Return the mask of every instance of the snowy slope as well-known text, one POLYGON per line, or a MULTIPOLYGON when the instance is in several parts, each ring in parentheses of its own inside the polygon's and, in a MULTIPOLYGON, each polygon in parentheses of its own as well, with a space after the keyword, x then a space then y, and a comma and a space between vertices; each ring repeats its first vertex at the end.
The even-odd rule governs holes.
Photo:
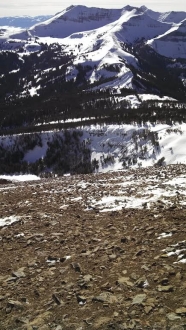
MULTIPOLYGON (((0 26, 0 43, 5 42, 7 42, 7 39, 9 39, 11 35, 18 34, 18 35, 26 32, 25 31, 25 30, 19 27, 2 26, 0 26)), ((25 35, 25 40, 27 37, 25 33, 25 35)))
MULTIPOLYGON (((83 132, 81 140, 83 144, 88 145, 91 151, 91 160, 97 160, 99 165, 98 172, 106 172, 112 170, 118 170, 128 166, 133 167, 145 167, 155 165, 163 156, 165 159, 164 164, 168 165, 180 163, 186 164, 186 151, 185 147, 186 135, 186 124, 175 124, 172 126, 165 124, 155 124, 147 123, 142 126, 121 124, 122 125, 93 125, 82 128, 78 128, 83 132), (152 133, 156 136, 156 147, 153 143, 153 139, 150 137, 152 133), (157 148, 157 142, 159 145, 157 148)), ((37 146, 32 150, 28 151, 25 155, 24 160, 32 163, 39 159, 45 157, 49 143, 52 139, 56 132, 48 132, 40 133, 42 141, 42 147, 37 146)), ((16 139, 16 135, 14 136, 0 137, 0 142, 2 146, 9 146, 14 145, 16 139)), ((63 130, 57 133, 58 135, 63 136, 63 130)))
MULTIPOLYGON (((120 37, 123 41, 131 43, 139 39, 147 39, 155 37, 157 35, 162 34, 170 28, 169 24, 160 22, 146 14, 147 13, 139 8, 127 6, 122 9, 113 9, 91 8, 83 6, 72 6, 41 24, 38 24, 29 29, 29 35, 40 37, 65 38, 73 34, 78 35, 81 31, 83 34, 77 37, 81 39, 85 32, 86 31, 92 31, 93 35, 95 30, 104 27, 104 31, 109 33, 111 31, 120 33, 120 37)), ((19 38, 24 38, 24 35, 12 35, 12 38, 18 39, 19 38)))
MULTIPOLYGON (((76 79, 77 72, 76 67, 77 64, 88 65, 94 69, 87 75, 87 80, 93 83, 101 79, 114 78, 113 82, 105 83, 99 86, 102 88, 108 87, 113 88, 122 87, 132 88, 132 81, 133 75, 131 71, 128 67, 130 65, 137 66, 138 62, 134 56, 123 49, 122 44, 127 43, 131 44, 142 39, 147 40, 165 32, 168 29, 167 24, 156 21, 137 8, 127 6, 121 10, 105 10, 94 8, 88 8, 80 6, 76 6, 71 9, 66 10, 63 15, 59 14, 54 18, 42 24, 36 26, 29 30, 30 34, 39 36, 42 43, 47 43, 60 42, 65 48, 66 53, 73 53, 75 57, 73 65, 68 69, 67 80, 76 79), (115 71, 107 69, 110 65, 115 66, 115 71), (84 19, 77 18, 81 13, 84 19), (50 33, 50 37, 41 37, 50 33), (89 30, 93 26, 98 28, 89 30), (81 29, 88 30, 82 32, 81 29), (71 32, 77 30, 72 35, 71 32), (62 38, 67 35, 67 38, 62 38), (102 28, 98 26, 103 25, 102 28)), ((13 36, 17 38, 21 36, 13 36)))
POLYGON ((116 27, 115 30, 119 32, 119 37, 125 42, 129 43, 133 43, 137 41, 142 39, 145 40, 155 37, 155 36, 166 32, 169 26, 165 23, 159 22, 150 17, 144 13, 137 10, 138 11, 133 11, 133 14, 131 18, 130 18, 126 21, 120 26, 116 27))
POLYGON ((186 18, 183 22, 172 28, 167 32, 161 36, 158 37, 148 41, 147 44, 151 46, 155 51, 164 56, 172 58, 186 58, 186 18))
MULTIPOLYGON (((103 127, 87 128, 84 133, 87 138, 89 137, 91 141, 92 159, 96 158, 99 162, 99 171, 104 172, 110 170, 117 170, 123 168, 123 160, 128 158, 128 160, 133 159, 137 156, 137 163, 131 167, 138 167, 139 165, 143 167, 154 165, 157 161, 163 157, 165 157, 165 162, 167 165, 181 163, 186 164, 186 152, 185 148, 186 134, 186 124, 172 126, 159 124, 153 126, 149 123, 141 127, 133 125, 110 125, 103 127), (150 139, 145 141, 145 139, 139 135, 143 130, 158 133, 159 149, 155 149, 150 139), (102 165, 103 161, 108 155, 112 157, 114 161, 106 164, 102 165), (137 134, 138 149, 137 151, 133 137, 133 133, 137 134), (141 149, 147 150, 146 152, 141 154, 141 149), (101 131, 104 134, 100 134, 101 131)), ((126 165, 129 163, 126 160, 126 165)))
POLYGON ((64 38, 74 33, 86 31, 96 29, 116 20, 121 16, 121 9, 115 9, 90 8, 83 6, 78 5, 76 6, 71 6, 56 15, 42 24, 38 24, 30 29, 30 33, 37 36, 41 37, 52 36, 50 37, 64 38))
POLYGON ((173 11, 167 12, 158 12, 148 9, 146 6, 142 6, 141 9, 142 10, 149 16, 154 19, 158 21, 172 24, 173 23, 179 23, 185 19, 186 19, 186 12, 173 11))
POLYGON ((120 10, 112 10, 96 8, 88 8, 84 6, 75 6, 68 9, 42 24, 37 25, 29 30, 32 35, 40 37, 49 36, 60 38, 64 38, 73 34, 76 33, 93 30, 103 27, 105 32, 120 32, 120 37, 123 41, 131 43, 141 38, 148 39, 163 33, 169 29, 169 25, 155 20, 139 9, 134 7, 127 6, 120 10))
MULTIPOLYGON (((85 68, 88 68, 85 78, 87 82, 92 84, 96 83, 97 88, 108 88, 115 89, 128 88, 135 89, 137 85, 133 84, 134 70, 140 70, 137 53, 133 53, 133 47, 139 44, 139 46, 144 45, 145 42, 160 54, 171 58, 186 57, 185 44, 185 21, 178 24, 175 23, 182 20, 186 13, 182 12, 162 13, 154 12, 143 6, 139 8, 130 6, 126 6, 121 9, 107 9, 82 6, 78 5, 69 7, 44 22, 35 25, 27 30, 11 28, 9 29, 5 28, 0 30, 0 43, 1 49, 22 52, 20 55, 41 51, 41 44, 46 44, 50 45, 56 43, 61 45, 63 54, 72 55, 73 59, 66 72, 66 80, 76 80, 78 74, 77 65, 79 64, 85 68)), ((139 82, 137 91, 142 92, 146 91, 143 83, 139 82)))
POLYGON ((182 21, 186 19, 186 12, 180 12, 170 11, 172 12, 162 13, 160 15, 159 20, 163 22, 172 23, 176 23, 176 24, 181 22, 182 21))

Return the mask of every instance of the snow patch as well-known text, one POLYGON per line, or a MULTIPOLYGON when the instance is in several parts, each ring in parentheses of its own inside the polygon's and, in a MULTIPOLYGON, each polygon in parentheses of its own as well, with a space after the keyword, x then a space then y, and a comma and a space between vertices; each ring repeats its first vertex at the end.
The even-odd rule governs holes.
POLYGON ((10 226, 12 224, 16 222, 20 221, 20 218, 16 216, 8 216, 10 217, 1 218, 0 221, 0 227, 10 226))
POLYGON ((36 181, 41 179, 38 176, 30 174, 25 174, 27 175, 0 175, 0 178, 9 180, 17 182, 24 181, 36 181))

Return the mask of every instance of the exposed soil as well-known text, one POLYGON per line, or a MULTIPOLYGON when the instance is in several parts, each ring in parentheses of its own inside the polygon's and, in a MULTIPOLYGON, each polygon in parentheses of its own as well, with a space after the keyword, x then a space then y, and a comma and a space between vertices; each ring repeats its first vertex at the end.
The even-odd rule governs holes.
POLYGON ((186 328, 186 195, 176 186, 177 193, 166 197, 166 203, 160 198, 149 205, 145 204, 139 209, 124 207, 117 211, 103 212, 97 207, 91 207, 90 196, 98 201, 101 197, 110 195, 119 191, 118 185, 130 176, 134 187, 124 188, 126 194, 135 197, 147 182, 151 182, 153 176, 157 177, 159 186, 177 176, 186 174, 186 166, 177 165, 159 169, 153 168, 124 172, 56 178, 27 183, 1 183, 0 206, 0 219, 12 216, 18 217, 18 221, 0 228, 0 244, 1 248, 0 269, 0 329, 11 330, 25 329, 29 330, 70 329, 74 330, 95 329, 152 329, 181 330, 186 328), (138 185, 138 180, 143 180, 143 184, 138 185))

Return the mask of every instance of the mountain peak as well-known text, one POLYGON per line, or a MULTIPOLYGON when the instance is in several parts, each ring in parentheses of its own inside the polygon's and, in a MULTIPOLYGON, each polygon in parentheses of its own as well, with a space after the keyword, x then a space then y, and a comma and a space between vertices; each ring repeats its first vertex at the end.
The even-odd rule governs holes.
POLYGON ((143 5, 139 8, 143 11, 147 11, 149 9, 144 5, 143 5))
POLYGON ((72 5, 68 7, 67 6, 66 10, 70 10, 74 8, 76 6, 72 5))
POLYGON ((126 5, 123 9, 127 11, 131 11, 135 9, 138 9, 138 7, 130 6, 131 5, 126 5))
POLYGON ((111 9, 92 7, 88 7, 81 5, 71 6, 65 9, 61 12, 42 24, 38 24, 32 27, 30 30, 31 35, 43 37, 49 37, 65 38, 75 33, 79 33, 84 31, 88 31, 100 28, 110 23, 117 21, 121 16, 121 9, 111 9))

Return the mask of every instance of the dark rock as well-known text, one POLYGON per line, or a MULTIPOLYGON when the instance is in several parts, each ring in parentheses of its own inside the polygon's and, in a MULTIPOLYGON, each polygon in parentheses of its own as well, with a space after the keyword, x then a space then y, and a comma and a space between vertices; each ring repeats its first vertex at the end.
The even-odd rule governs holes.
POLYGON ((160 283, 162 286, 167 286, 167 285, 169 281, 169 279, 167 278, 165 278, 161 280, 160 283))
POLYGON ((53 294, 52 297, 54 301, 57 305, 61 305, 63 303, 61 301, 56 294, 53 294))
POLYGON ((129 240, 125 237, 123 238, 121 238, 121 243, 127 243, 128 241, 129 240))
POLYGON ((20 310, 18 309, 23 309, 24 306, 23 305, 21 302, 12 300, 9 300, 7 304, 7 308, 11 307, 10 308, 12 309, 13 308, 20 310))
POLYGON ((74 272, 81 272, 81 268, 79 264, 80 263, 76 263, 75 262, 71 263, 72 268, 76 271, 74 272))
POLYGON ((135 282, 135 286, 140 287, 138 288, 143 288, 147 286, 148 284, 148 282, 146 278, 144 277, 142 277, 135 282))
POLYGON ((78 294, 76 295, 77 301, 80 305, 82 305, 86 304, 87 299, 85 297, 78 294))

